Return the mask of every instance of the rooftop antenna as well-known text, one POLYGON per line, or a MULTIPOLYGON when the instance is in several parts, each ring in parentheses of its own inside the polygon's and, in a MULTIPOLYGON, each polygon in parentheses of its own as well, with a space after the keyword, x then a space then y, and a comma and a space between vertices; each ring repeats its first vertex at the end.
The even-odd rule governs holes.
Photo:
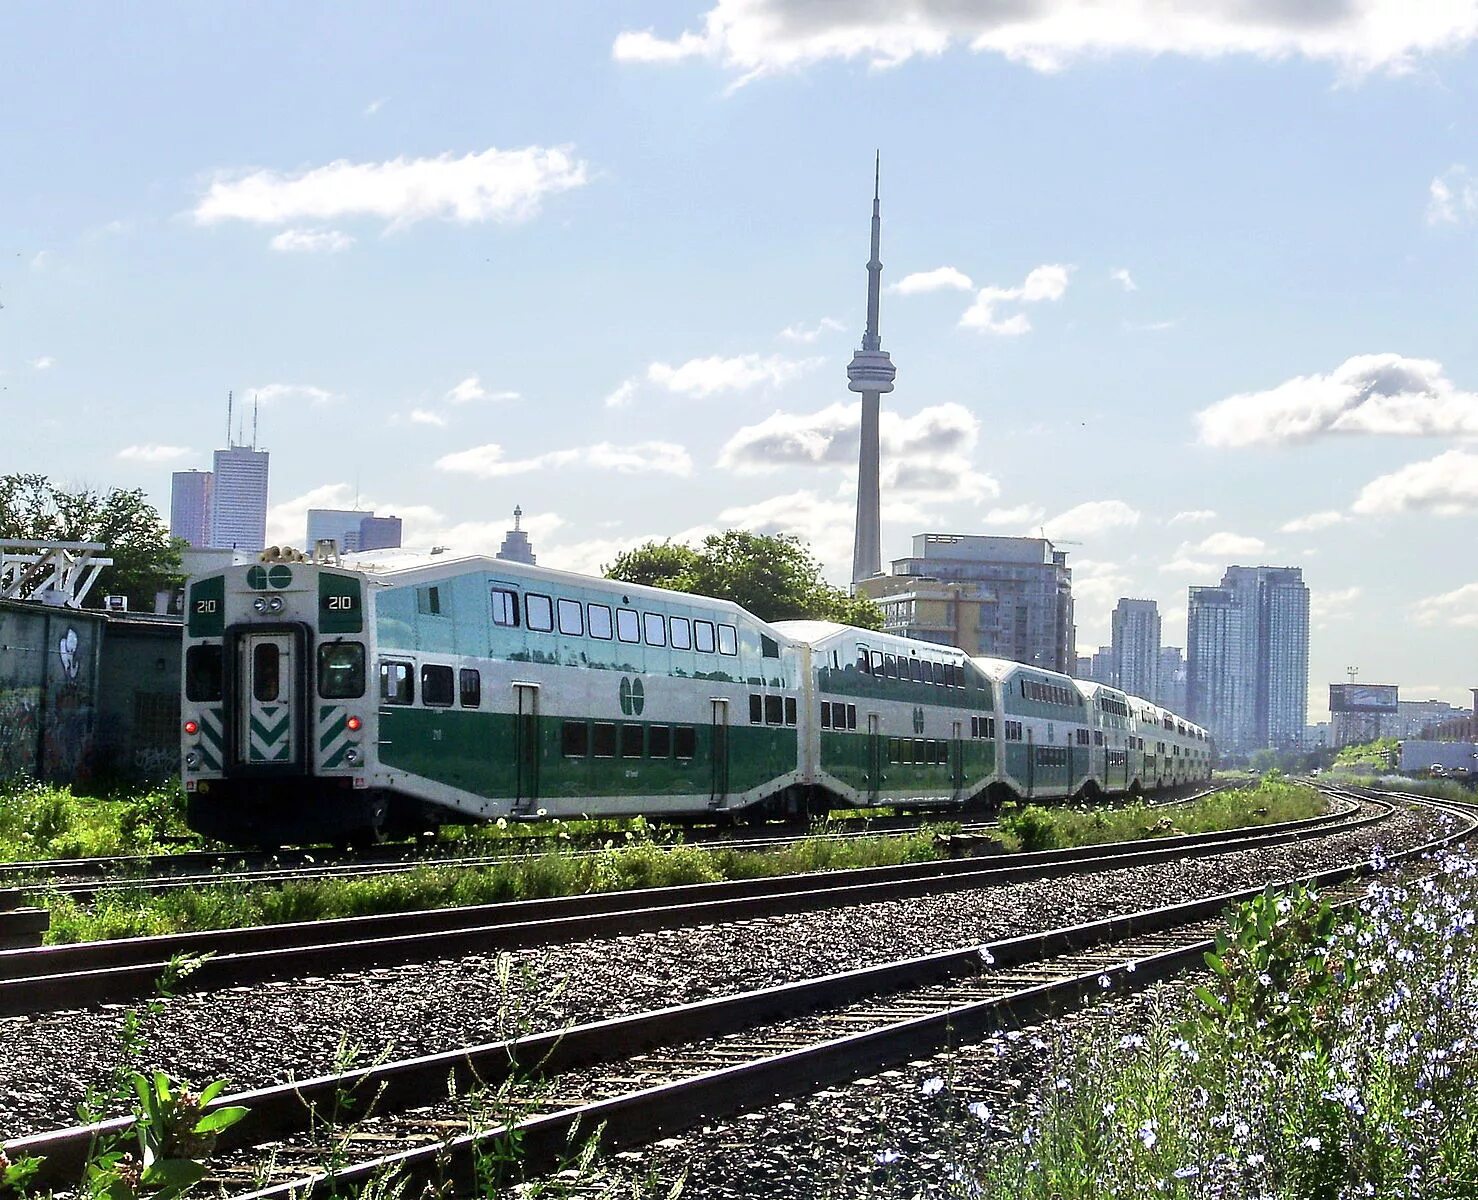
POLYGON ((233 423, 234 391, 228 391, 228 429, 227 448, 229 449, 232 444, 233 423))
POLYGON ((1351 684, 1354 683, 1359 673, 1359 667, 1355 666, 1350 666, 1345 669, 1351 684))
POLYGON ((256 451, 258 430, 258 418, 259 402, 257 393, 254 392, 253 401, 253 435, 251 445, 253 450, 256 451))
POLYGON ((516 505, 513 513, 515 522, 514 530, 518 532, 521 528, 521 518, 523 514, 522 511, 521 506, 516 505))

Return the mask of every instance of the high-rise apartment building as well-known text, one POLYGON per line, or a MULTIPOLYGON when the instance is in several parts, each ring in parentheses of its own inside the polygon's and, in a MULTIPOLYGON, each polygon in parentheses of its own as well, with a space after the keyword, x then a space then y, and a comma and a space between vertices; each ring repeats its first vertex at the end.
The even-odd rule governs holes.
POLYGON ((1156 601, 1121 597, 1111 617, 1111 629, 1116 685, 1129 694, 1151 700, 1158 696, 1161 641, 1161 620, 1156 601))
POLYGON ((1159 690, 1152 698, 1157 703, 1180 715, 1187 715, 1187 676, 1185 660, 1180 647, 1161 647, 1159 659, 1159 690))
POLYGON ((402 519, 397 516, 379 516, 371 512, 360 521, 358 531, 358 550, 365 551, 398 548, 402 546, 403 528, 402 519))
POLYGON ((886 630, 925 640, 957 646, 969 653, 1025 662, 1068 673, 1076 666, 1071 581, 1066 552, 1056 550, 1047 539, 945 534, 917 534, 912 541, 912 555, 892 561, 892 573, 857 582, 856 590, 878 602, 884 609, 886 630))
POLYGON ((1229 566, 1219 588, 1191 587, 1188 620, 1187 656, 1188 716, 1214 731, 1222 748, 1234 752, 1264 748, 1295 749, 1301 747, 1307 722, 1309 595, 1300 568, 1229 566))
POLYGON ((212 484, 214 479, 212 472, 193 470, 173 472, 171 485, 170 532, 172 537, 183 538, 194 550, 211 546, 212 484))
POLYGON ((216 450, 213 457, 213 482, 211 528, 211 546, 251 553, 260 552, 265 546, 266 517, 268 494, 269 454, 253 447, 233 444, 227 448, 216 450))

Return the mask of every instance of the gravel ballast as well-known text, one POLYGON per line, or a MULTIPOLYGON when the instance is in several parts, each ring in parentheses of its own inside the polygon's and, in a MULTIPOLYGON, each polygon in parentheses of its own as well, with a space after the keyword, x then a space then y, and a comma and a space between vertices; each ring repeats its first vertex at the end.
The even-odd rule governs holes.
MULTIPOLYGON (((359 1049, 361 1059, 412 1057, 499 1038, 825 974, 1253 886, 1363 859, 1377 845, 1392 853, 1431 839, 1443 818, 1400 810, 1377 826, 1285 846, 904 900, 532 949, 508 955, 507 988, 500 981, 499 958, 488 955, 169 998, 145 1024, 143 1063, 198 1083, 225 1075, 236 1089, 263 1086, 333 1072, 342 1042, 359 1049)), ((88 1087, 102 1083, 119 1064, 123 1005, 0 1019, 0 1140, 70 1124, 88 1087)))

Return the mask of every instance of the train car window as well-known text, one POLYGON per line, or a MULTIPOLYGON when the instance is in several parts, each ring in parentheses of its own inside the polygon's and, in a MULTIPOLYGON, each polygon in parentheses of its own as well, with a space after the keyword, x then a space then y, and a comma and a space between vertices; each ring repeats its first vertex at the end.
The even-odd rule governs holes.
POLYGON ((855 730, 857 726, 857 714, 855 705, 849 703, 846 707, 847 713, 847 717, 846 726, 848 730, 855 730))
POLYGON ((186 653, 185 691, 187 700, 198 702, 218 701, 222 698, 223 678, 223 650, 220 644, 202 644, 189 647, 186 653))
POLYGON ((694 644, 697 651, 705 653, 713 653, 716 648, 714 626, 712 622, 696 619, 693 623, 694 629, 694 644))
POLYGON ((971 717, 971 738, 977 738, 980 736, 979 725, 979 717, 971 717))
POLYGON ((411 705, 414 700, 414 674, 412 665, 406 662, 382 660, 379 667, 381 700, 388 705, 411 705))
POLYGON ((778 643, 767 635, 761 634, 761 656, 764 658, 774 658, 778 659, 780 656, 778 643))
POLYGON ((318 649, 318 695, 325 699, 355 699, 363 696, 365 689, 365 646, 359 642, 333 642, 320 645, 318 649))
POLYGON ((782 698, 777 695, 766 695, 764 699, 765 721, 766 725, 778 725, 783 724, 783 711, 782 698))
POLYGON ((751 724, 759 724, 763 723, 763 702, 762 697, 758 694, 750 694, 749 699, 749 719, 751 724))
POLYGON ((643 627, 644 639, 648 645, 659 647, 665 646, 667 642, 666 627, 666 622, 663 614, 647 612, 643 614, 643 627))
POLYGON ((620 735, 620 757, 627 758, 639 758, 643 757, 645 745, 644 727, 639 724, 622 724, 620 735))
POLYGON ((908 669, 910 680, 914 682, 924 682, 924 665, 921 660, 914 658, 908 661, 908 669))
POLYGON ((827 702, 823 702, 820 706, 820 721, 822 729, 829 729, 832 725, 832 709, 831 704, 827 702))
POLYGON ((587 756, 590 742, 589 727, 586 722, 565 720, 562 725, 561 740, 561 752, 565 757, 582 758, 587 756))
POLYGON ((884 677, 884 656, 882 652, 878 651, 871 651, 869 656, 870 658, 870 673, 876 677, 884 677))
POLYGON ((262 642, 255 647, 253 653, 253 695, 257 701, 273 701, 278 698, 280 691, 280 651, 275 643, 262 642))
POLYGON ((552 600, 549 596, 535 593, 525 593, 525 617, 528 630, 542 632, 552 632, 554 628, 552 600))
POLYGON ((431 586, 416 589, 417 613, 423 615, 442 615, 440 592, 438 586, 431 586))
POLYGON ((671 727, 666 725, 653 725, 648 728, 648 757, 655 759, 664 759, 670 757, 671 747, 671 727))
POLYGON ((461 708, 480 708, 481 682, 480 672, 475 669, 462 668, 459 672, 459 697, 461 708))
POLYGON ((453 702, 453 670, 450 666, 429 664, 422 667, 421 674, 422 701, 424 705, 442 707, 451 706, 453 702))
POLYGON ((793 726, 797 725, 798 719, 798 714, 797 701, 795 697, 785 697, 784 701, 785 713, 785 724, 789 726, 793 726))
POLYGON ((670 640, 672 648, 682 650, 690 650, 692 646, 692 630, 690 618, 674 616, 670 618, 670 640))
POLYGON ((932 761, 932 755, 929 743, 924 739, 913 739, 913 762, 917 764, 926 764, 932 761))
POLYGON ((678 759, 693 759, 696 752, 696 732, 693 726, 676 726, 673 731, 674 757, 678 759))
POLYGON ((640 642, 639 616, 635 610, 623 608, 618 608, 616 615, 616 629, 619 640, 630 643, 640 642))
POLYGON ((607 758, 614 758, 616 753, 616 724, 607 722, 594 722, 592 728, 592 748, 594 757, 607 758))
POLYGON ((719 649, 720 654, 732 656, 737 655, 737 631, 734 625, 719 624, 717 628, 719 649))
POLYGON ((946 664, 936 661, 930 664, 931 677, 933 685, 940 686, 945 686, 945 674, 946 664))
POLYGON ((950 666, 950 672, 953 682, 953 686, 962 689, 966 688, 966 675, 964 666, 957 663, 950 666))
POLYGON ((507 589, 495 587, 491 589, 491 603, 493 624, 498 626, 515 627, 519 626, 519 617, 518 596, 516 592, 507 589))
POLYGON ((903 761, 901 757, 902 752, 900 739, 896 738, 888 738, 888 760, 893 763, 900 763, 903 761))
POLYGON ((611 640, 613 636, 612 617, 610 606, 590 602, 587 606, 588 629, 591 637, 603 640, 611 640))
POLYGON ((579 601, 561 598, 556 603, 558 628, 561 635, 574 636, 584 636, 583 608, 579 601))
POLYGON ((856 666, 858 671, 862 673, 870 673, 870 667, 869 652, 865 646, 858 646, 856 666))
POLYGON ((898 666, 896 656, 890 653, 884 653, 884 676, 895 680, 898 676, 898 666))
POLYGON ((986 736, 992 739, 996 736, 996 723, 995 718, 986 718, 987 729, 986 736))

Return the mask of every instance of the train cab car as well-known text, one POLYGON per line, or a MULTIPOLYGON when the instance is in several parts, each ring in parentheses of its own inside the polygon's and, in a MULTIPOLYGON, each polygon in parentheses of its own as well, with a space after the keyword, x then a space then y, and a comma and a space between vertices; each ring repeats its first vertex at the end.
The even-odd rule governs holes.
POLYGON ((1095 786, 1104 793, 1120 794, 1143 787, 1143 740, 1139 735, 1129 697, 1119 689, 1095 682, 1079 681, 1077 685, 1084 696, 1089 715, 1093 754, 1092 773, 1095 786))
POLYGON ((824 796, 844 804, 917 809, 964 804, 983 792, 992 782, 996 764, 994 689, 990 680, 957 648, 819 621, 778 621, 775 628, 809 647, 811 704, 807 751, 818 789, 824 796))
POLYGON ((1026 800, 1061 799, 1089 791, 1094 781, 1093 766, 1092 721, 1085 696, 1078 682, 1071 677, 1030 665, 990 658, 975 658, 974 663, 995 683, 999 697, 997 718, 1000 729, 1000 780, 1015 794, 1026 800))

